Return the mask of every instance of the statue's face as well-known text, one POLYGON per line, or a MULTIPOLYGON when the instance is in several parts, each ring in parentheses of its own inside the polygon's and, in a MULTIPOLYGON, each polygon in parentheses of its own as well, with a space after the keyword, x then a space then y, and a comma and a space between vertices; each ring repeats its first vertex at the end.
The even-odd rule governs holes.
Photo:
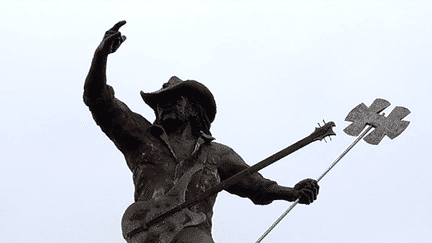
POLYGON ((180 96, 175 96, 169 98, 162 101, 157 104, 157 116, 158 114, 157 120, 159 120, 160 124, 164 126, 173 126, 178 127, 182 125, 188 121, 193 112, 192 107, 186 97, 180 96))

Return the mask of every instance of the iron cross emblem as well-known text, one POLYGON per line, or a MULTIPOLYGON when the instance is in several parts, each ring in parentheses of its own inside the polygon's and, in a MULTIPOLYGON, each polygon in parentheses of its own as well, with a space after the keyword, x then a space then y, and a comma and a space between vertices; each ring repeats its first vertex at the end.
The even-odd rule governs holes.
POLYGON ((386 114, 378 114, 390 105, 389 101, 382 99, 376 99, 369 108, 363 103, 352 109, 344 120, 354 122, 343 130, 345 133, 352 136, 358 136, 367 124, 375 127, 375 130, 368 134, 364 139, 367 143, 376 145, 387 135, 391 140, 398 136, 406 129, 410 122, 402 120, 405 117, 410 113, 409 109, 399 106, 395 107, 387 117, 383 116, 386 114))

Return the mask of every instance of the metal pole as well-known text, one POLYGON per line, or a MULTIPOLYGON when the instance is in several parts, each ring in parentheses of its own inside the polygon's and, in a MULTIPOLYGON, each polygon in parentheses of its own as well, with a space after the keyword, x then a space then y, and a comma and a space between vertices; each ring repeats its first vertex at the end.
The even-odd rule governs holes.
POLYGON ((365 135, 374 127, 370 125, 369 126, 359 137, 357 137, 356 139, 335 161, 331 164, 331 166, 316 180, 319 182, 334 166, 350 151, 365 135))
MULTIPOLYGON (((331 164, 331 166, 316 180, 319 182, 336 164, 354 147, 370 130, 374 127, 370 125, 369 126, 358 138, 357 136, 356 140, 331 164)), ((288 209, 278 218, 256 242, 256 243, 260 243, 270 232, 272 230, 273 230, 280 221, 298 204, 299 200, 298 198, 296 201, 292 203, 288 209)))

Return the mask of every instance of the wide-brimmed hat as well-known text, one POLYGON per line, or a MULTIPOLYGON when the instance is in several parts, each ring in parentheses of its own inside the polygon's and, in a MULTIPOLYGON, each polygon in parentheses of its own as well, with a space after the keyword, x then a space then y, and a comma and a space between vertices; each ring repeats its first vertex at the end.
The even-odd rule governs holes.
POLYGON ((191 98, 200 104, 205 110, 210 121, 213 122, 215 118, 216 112, 216 104, 213 95, 207 87, 201 83, 194 80, 189 80, 183 81, 177 77, 173 75, 168 82, 163 84, 162 88, 159 90, 154 92, 146 93, 142 91, 140 93, 145 103, 149 105, 156 112, 156 107, 158 103, 162 100, 175 95, 181 95, 186 97, 191 98))

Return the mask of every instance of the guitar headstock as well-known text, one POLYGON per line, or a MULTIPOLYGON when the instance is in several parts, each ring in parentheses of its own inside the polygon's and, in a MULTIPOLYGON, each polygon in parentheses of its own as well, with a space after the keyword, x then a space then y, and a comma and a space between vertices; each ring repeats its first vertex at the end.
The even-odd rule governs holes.
POLYGON ((335 128, 335 123, 331 121, 327 123, 324 120, 324 125, 322 126, 319 125, 319 127, 316 127, 314 131, 310 136, 310 138, 311 136, 313 141, 322 140, 324 139, 324 141, 326 137, 334 136, 336 135, 332 129, 334 126, 335 128))

